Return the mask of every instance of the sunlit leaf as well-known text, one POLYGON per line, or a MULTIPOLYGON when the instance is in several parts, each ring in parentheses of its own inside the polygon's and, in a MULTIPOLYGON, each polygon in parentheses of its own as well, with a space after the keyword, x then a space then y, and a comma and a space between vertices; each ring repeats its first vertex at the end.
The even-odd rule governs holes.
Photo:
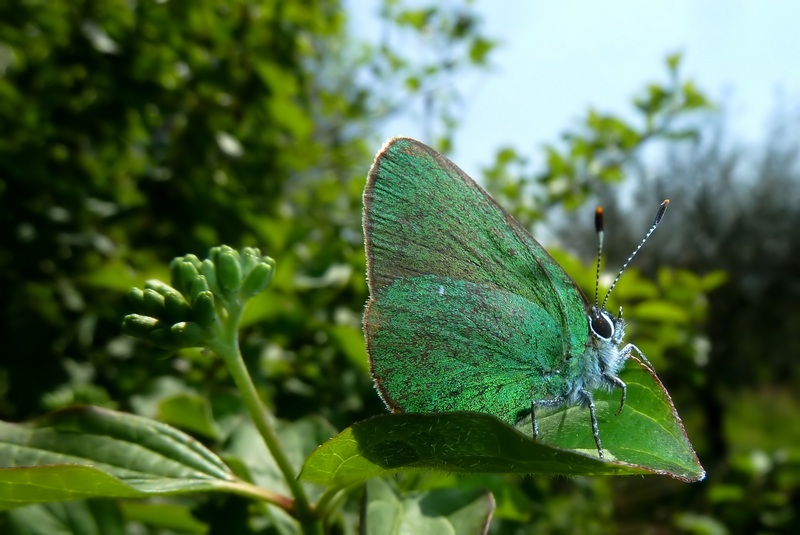
POLYGON ((598 460, 587 409, 577 406, 540 418, 540 441, 536 441, 489 415, 474 413, 406 414, 381 416, 355 424, 318 448, 307 461, 301 475, 301 479, 320 483, 345 485, 387 473, 411 469, 431 469, 441 471, 476 473, 496 472, 530 474, 594 475, 663 474, 685 481, 699 481, 705 474, 697 459, 669 396, 655 375, 637 361, 632 361, 620 376, 628 384, 628 398, 621 415, 614 416, 619 404, 619 393, 596 393, 600 431, 607 460, 598 460))

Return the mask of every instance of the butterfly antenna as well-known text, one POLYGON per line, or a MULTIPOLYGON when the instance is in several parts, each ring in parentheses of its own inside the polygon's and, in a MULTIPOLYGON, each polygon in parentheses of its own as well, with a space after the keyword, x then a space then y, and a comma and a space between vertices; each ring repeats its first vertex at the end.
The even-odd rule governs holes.
POLYGON ((595 213, 595 227, 598 239, 597 261, 596 268, 595 302, 594 300, 595 307, 597 307, 599 299, 599 283, 601 262, 604 236, 603 214, 603 210, 601 206, 597 206, 595 213))
POLYGON ((665 213, 670 201, 667 199, 662 202, 658 210, 654 220, 651 226, 644 237, 623 265, 608 291, 602 304, 602 308, 605 308, 606 303, 612 291, 620 279, 623 273, 644 244, 659 225, 665 213))

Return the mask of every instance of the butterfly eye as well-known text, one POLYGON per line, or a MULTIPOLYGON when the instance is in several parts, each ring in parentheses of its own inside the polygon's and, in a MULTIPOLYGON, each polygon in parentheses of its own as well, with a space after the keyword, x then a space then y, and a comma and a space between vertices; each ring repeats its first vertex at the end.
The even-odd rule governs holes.
POLYGON ((600 338, 607 340, 611 339, 614 333, 614 322, 610 315, 607 312, 603 311, 598 314, 591 317, 590 326, 594 334, 600 338))

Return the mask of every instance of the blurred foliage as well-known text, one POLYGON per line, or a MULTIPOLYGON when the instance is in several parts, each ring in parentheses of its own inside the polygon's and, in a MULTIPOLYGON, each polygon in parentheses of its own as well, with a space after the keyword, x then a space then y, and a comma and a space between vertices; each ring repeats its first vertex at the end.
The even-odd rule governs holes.
MULTIPOLYGON (((242 440, 241 403, 220 363, 195 349, 164 359, 119 334, 127 290, 149 278, 168 279, 167 261, 177 254, 204 254, 211 245, 256 246, 279 261, 273 285, 247 308, 242 350, 264 399, 283 420, 319 414, 339 429, 383 409, 369 379, 359 320, 366 294, 360 208, 364 176, 381 141, 373 136, 377 123, 415 106, 434 145, 447 149, 463 102, 452 80, 460 71, 487 66, 493 46, 467 3, 410 7, 396 0, 382 2, 380 43, 357 43, 347 32, 345 13, 337 2, 258 0, 179 2, 105 0, 19 0, 0 4, 0 220, 6 229, 0 244, 0 322, 4 343, 0 364, 0 420, 19 420, 74 403, 91 403, 157 417, 185 428, 209 445, 231 452, 242 440)), ((797 393, 800 320, 798 309, 798 131, 781 122, 762 153, 750 157, 694 116, 711 108, 700 90, 679 75, 679 56, 668 57, 668 81, 649 85, 634 101, 634 122, 596 111, 546 150, 542 167, 512 148, 502 149, 486 175, 487 188, 527 226, 546 221, 571 248, 587 255, 594 250, 586 201, 600 199, 606 207, 608 266, 619 266, 636 245, 662 197, 673 199, 667 219, 611 297, 612 307, 624 303, 630 339, 646 353, 670 392, 709 475, 706 482, 689 486, 661 478, 520 478, 508 476, 403 476, 393 482, 407 493, 454 487, 491 490, 497 503, 492 532, 637 532, 668 529, 689 532, 797 532, 800 526, 800 455, 796 422, 800 417, 797 393), (645 209, 641 219, 618 202, 631 189, 645 209), (655 173, 644 147, 670 147, 655 173), (580 207, 587 223, 575 224, 562 209, 580 207)), ((132 521, 141 532, 162 528, 189 533, 228 527, 246 533, 288 530, 286 519, 236 498, 212 497, 198 501, 54 504, 21 509, 0 518, 0 529, 32 525, 47 514, 48 526, 104 525, 109 533, 132 521)), ((594 265, 553 252, 590 296, 594 287, 594 265)), ((360 490, 346 499, 336 530, 356 525, 360 490)))
POLYGON ((0 218, 9 231, 0 250, 3 294, 2 324, 7 338, 1 379, 1 417, 20 419, 40 411, 45 392, 47 408, 82 401, 130 408, 129 397, 147 390, 155 377, 177 375, 191 388, 228 389, 217 365, 190 351, 173 360, 155 360, 119 334, 119 319, 126 309, 120 293, 148 277, 166 278, 163 265, 178 252, 201 254, 217 243, 258 244, 282 262, 274 287, 251 312, 248 321, 260 324, 245 337, 246 358, 263 373, 265 395, 290 417, 308 413, 311 407, 329 407, 328 416, 343 427, 374 398, 363 370, 364 351, 360 333, 360 311, 366 296, 359 210, 364 171, 379 140, 369 135, 377 121, 405 105, 371 88, 373 79, 413 86, 412 79, 432 80, 484 62, 490 43, 481 37, 469 9, 427 10, 424 17, 396 2, 386 2, 384 23, 407 42, 424 41, 430 23, 438 30, 437 53, 423 63, 405 49, 355 43, 347 38, 344 14, 337 2, 213 1, 194 3, 144 1, 133 4, 122 1, 12 2, 0 7, 0 218), (67 361, 86 363, 93 390, 73 380, 67 361))

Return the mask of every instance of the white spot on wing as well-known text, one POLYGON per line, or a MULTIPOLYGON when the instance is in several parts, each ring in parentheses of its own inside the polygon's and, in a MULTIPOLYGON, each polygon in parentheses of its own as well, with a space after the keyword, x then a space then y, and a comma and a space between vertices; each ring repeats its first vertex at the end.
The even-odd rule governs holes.
POLYGON ((444 295, 445 291, 444 287, 441 285, 440 284, 438 291, 439 295, 442 296, 444 295))

